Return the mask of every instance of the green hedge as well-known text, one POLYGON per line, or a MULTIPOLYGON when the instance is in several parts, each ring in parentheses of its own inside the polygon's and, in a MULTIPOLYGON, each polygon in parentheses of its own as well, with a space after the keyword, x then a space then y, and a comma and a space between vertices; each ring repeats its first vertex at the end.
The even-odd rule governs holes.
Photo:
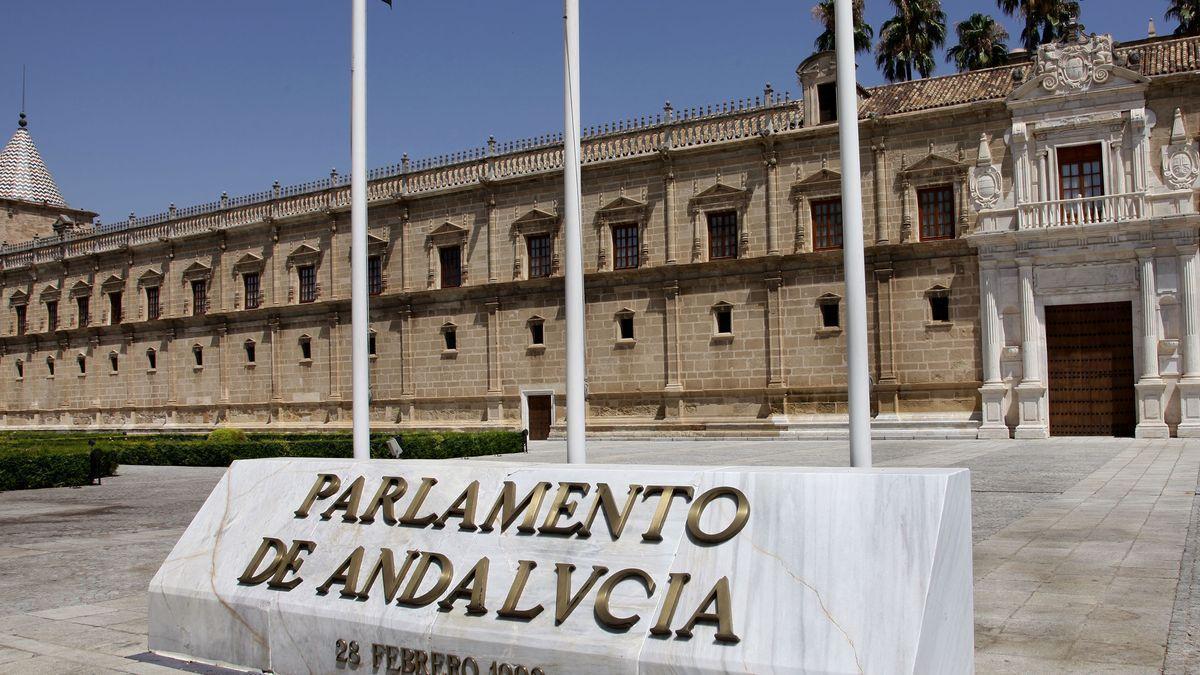
MULTIPOLYGON (((113 475, 118 465, 228 466, 234 460, 276 457, 333 457, 348 458, 353 456, 352 435, 345 433, 276 433, 244 434, 236 429, 207 436, 174 434, 128 436, 118 433, 0 432, 0 490, 89 484, 91 475, 90 454, 93 444, 99 454, 101 476, 113 475)), ((477 432, 414 432, 395 434, 372 434, 371 455, 375 458, 390 458, 387 439, 397 437, 403 449, 402 459, 442 459, 523 452, 526 448, 524 432, 506 431, 477 432)))
MULTIPOLYGON (((91 451, 85 440, 81 443, 73 441, 60 444, 41 444, 34 446, 13 445, 0 441, 0 491, 9 490, 86 485, 92 480, 91 451)), ((118 463, 116 453, 97 444, 98 473, 101 478, 114 474, 118 463)))

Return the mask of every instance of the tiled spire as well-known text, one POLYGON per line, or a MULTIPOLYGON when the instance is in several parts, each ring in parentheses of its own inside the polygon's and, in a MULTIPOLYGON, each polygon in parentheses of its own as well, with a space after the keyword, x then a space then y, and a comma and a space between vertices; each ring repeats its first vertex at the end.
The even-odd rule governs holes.
POLYGON ((21 112, 17 130, 0 153, 0 198, 18 200, 66 207, 67 205, 37 149, 27 129, 26 115, 21 112))

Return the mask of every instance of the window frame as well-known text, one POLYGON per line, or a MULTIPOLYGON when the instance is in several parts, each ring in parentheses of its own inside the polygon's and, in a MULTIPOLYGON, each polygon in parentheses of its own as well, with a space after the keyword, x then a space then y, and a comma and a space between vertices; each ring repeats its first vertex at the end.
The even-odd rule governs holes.
POLYGON ((317 277, 317 267, 315 263, 305 263, 296 266, 297 282, 297 302, 300 304, 309 304, 314 303, 318 300, 319 292, 317 277))
POLYGON ((844 226, 842 208, 841 195, 831 197, 825 197, 809 200, 809 211, 812 233, 812 250, 816 252, 841 250, 844 246, 844 226), (831 242, 836 239, 836 243, 831 242))
POLYGON ((611 225, 611 231, 613 258, 613 270, 637 269, 641 267, 641 225, 636 222, 623 222, 611 225))
POLYGON ((77 308, 77 327, 82 328, 90 326, 91 322, 90 311, 90 295, 78 295, 75 297, 77 308))
POLYGON ((456 243, 438 246, 437 250, 439 288, 461 288, 463 284, 463 262, 462 258, 463 248, 461 244, 456 243), (447 269, 447 259, 454 260, 453 275, 447 269), (457 256, 449 256, 448 251, 457 251, 457 256))
POLYGON ((553 255, 554 237, 549 233, 534 233, 525 235, 527 275, 527 279, 550 278, 554 272, 553 255), (535 260, 535 244, 536 248, 536 263, 535 260))
POLYGON ((190 280, 190 287, 192 303, 192 316, 202 316, 207 315, 209 302, 208 297, 208 278, 197 278, 190 280))
POLYGON ((146 316, 147 320, 156 320, 161 318, 161 286, 157 285, 147 285, 145 288, 146 316))
POLYGON ((719 209, 705 212, 705 216, 708 250, 708 260, 737 260, 740 256, 740 246, 742 222, 738 209, 719 209), (719 245, 721 249, 721 255, 717 255, 719 245), (720 234, 720 239, 714 234, 720 234))
POLYGON ((384 291, 383 266, 383 256, 380 254, 372 254, 367 256, 367 271, 368 291, 369 295, 374 296, 382 295, 384 291))
POLYGON ((257 270, 250 270, 242 273, 243 299, 243 306, 245 310, 259 309, 262 305, 262 278, 261 273, 257 270))
POLYGON ((955 225, 957 221, 957 200, 953 183, 942 183, 916 188, 919 241, 929 241, 946 240, 955 238, 955 225), (939 222, 944 217, 946 222, 939 222), (928 234, 932 229, 935 234, 928 234))

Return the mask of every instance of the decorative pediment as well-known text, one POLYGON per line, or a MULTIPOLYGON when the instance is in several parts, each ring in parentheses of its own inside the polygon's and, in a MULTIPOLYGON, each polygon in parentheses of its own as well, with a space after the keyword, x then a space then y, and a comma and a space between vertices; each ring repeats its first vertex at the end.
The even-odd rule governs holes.
POLYGON ((823 294, 816 299, 816 303, 819 305, 832 304, 837 304, 843 299, 837 294, 827 292, 823 294))
POLYGON ((163 279, 163 275, 157 268, 147 268, 138 278, 138 282, 139 286, 156 286, 160 285, 163 279))
POLYGON ((697 193, 692 197, 693 201, 740 199, 748 197, 748 191, 743 188, 739 188, 728 184, 719 180, 711 186, 697 193))
POLYGON ((101 285, 102 289, 106 291, 114 291, 122 289, 125 284, 125 279, 115 274, 113 274, 104 280, 101 285))
POLYGON ((183 270, 182 276, 185 281, 189 281, 206 279, 211 277, 212 268, 200 261, 195 261, 183 270))
POLYGON ((79 280, 70 288, 70 294, 72 297, 85 296, 91 294, 92 286, 85 281, 79 280))
POLYGON ((645 217, 648 206, 647 202, 632 198, 623 194, 608 202, 596 211, 596 218, 601 221, 611 221, 628 220, 639 221, 645 217))
POLYGON ((1150 80, 1138 73, 1115 63, 1112 36, 1106 35, 1081 35, 1076 39, 1039 45, 1030 77, 1009 95, 1008 102, 1015 102, 1081 93, 1100 88, 1115 88, 1127 85, 1146 85, 1150 80))
POLYGON ((428 236, 431 243, 435 245, 452 244, 460 244, 465 241, 469 233, 467 229, 450 221, 446 221, 430 232, 428 236))
POLYGON ((40 294, 42 301, 53 300, 57 299, 61 294, 61 288, 57 285, 52 283, 43 288, 40 294))
POLYGON ((967 165, 957 160, 935 152, 932 148, 926 155, 914 163, 902 166, 897 173, 902 178, 918 178, 928 176, 949 176, 966 171, 967 165))
POLYGON ((368 232, 367 237, 367 249, 370 254, 381 254, 385 252, 389 243, 387 239, 368 232))
POLYGON ((234 263, 233 268, 235 274, 258 271, 263 269, 265 261, 263 257, 251 252, 243 255, 234 263))
POLYGON ((513 221, 512 228, 517 232, 522 234, 541 233, 557 230, 561 220, 557 214, 535 207, 513 221))
POLYGON ((833 194, 839 193, 841 188, 841 174, 823 165, 819 170, 802 179, 798 179, 791 187, 791 197, 795 199, 801 196, 826 193, 833 194))
POLYGON ((303 243, 298 246, 287 256, 286 260, 288 267, 310 265, 314 265, 318 263, 321 255, 321 251, 315 247, 306 243, 303 243))
POLYGON ((15 306, 28 304, 28 295, 23 291, 17 289, 10 297, 10 305, 15 306))

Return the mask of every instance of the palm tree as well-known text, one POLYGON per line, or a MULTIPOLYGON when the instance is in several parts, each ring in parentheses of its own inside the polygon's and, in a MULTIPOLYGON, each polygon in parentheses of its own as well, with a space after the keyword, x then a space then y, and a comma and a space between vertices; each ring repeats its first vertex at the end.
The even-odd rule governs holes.
POLYGON ((946 33, 946 19, 939 0, 892 0, 897 15, 882 24, 879 32, 880 40, 876 50, 876 61, 886 79, 892 82, 913 80, 916 73, 922 78, 931 75, 936 65, 934 50, 944 44, 946 33))
POLYGON ((1010 16, 1018 16, 1024 19, 1024 26, 1021 33, 1022 46, 1029 51, 1035 51, 1040 44, 1061 40, 1066 37, 1070 26, 1079 13, 1080 5, 1077 0, 997 0, 998 7, 1010 16))
POLYGON ((1169 20, 1174 19, 1178 21, 1178 25, 1174 31, 1174 35, 1187 36, 1200 34, 1200 0, 1170 0, 1170 5, 1164 16, 1169 20))
MULTIPOLYGON (((815 46, 818 51, 835 51, 835 0, 820 0, 812 9, 812 16, 824 27, 824 31, 815 39, 815 46)), ((852 0, 852 11, 854 26, 854 52, 866 52, 870 50, 874 32, 870 25, 865 22, 863 17, 864 7, 864 0, 852 0)))
POLYGON ((946 60, 955 64, 958 71, 963 72, 1002 65, 1008 62, 1008 49, 1005 42, 1009 37, 1007 31, 993 17, 979 13, 975 13, 954 27, 959 43, 947 49, 946 60))

